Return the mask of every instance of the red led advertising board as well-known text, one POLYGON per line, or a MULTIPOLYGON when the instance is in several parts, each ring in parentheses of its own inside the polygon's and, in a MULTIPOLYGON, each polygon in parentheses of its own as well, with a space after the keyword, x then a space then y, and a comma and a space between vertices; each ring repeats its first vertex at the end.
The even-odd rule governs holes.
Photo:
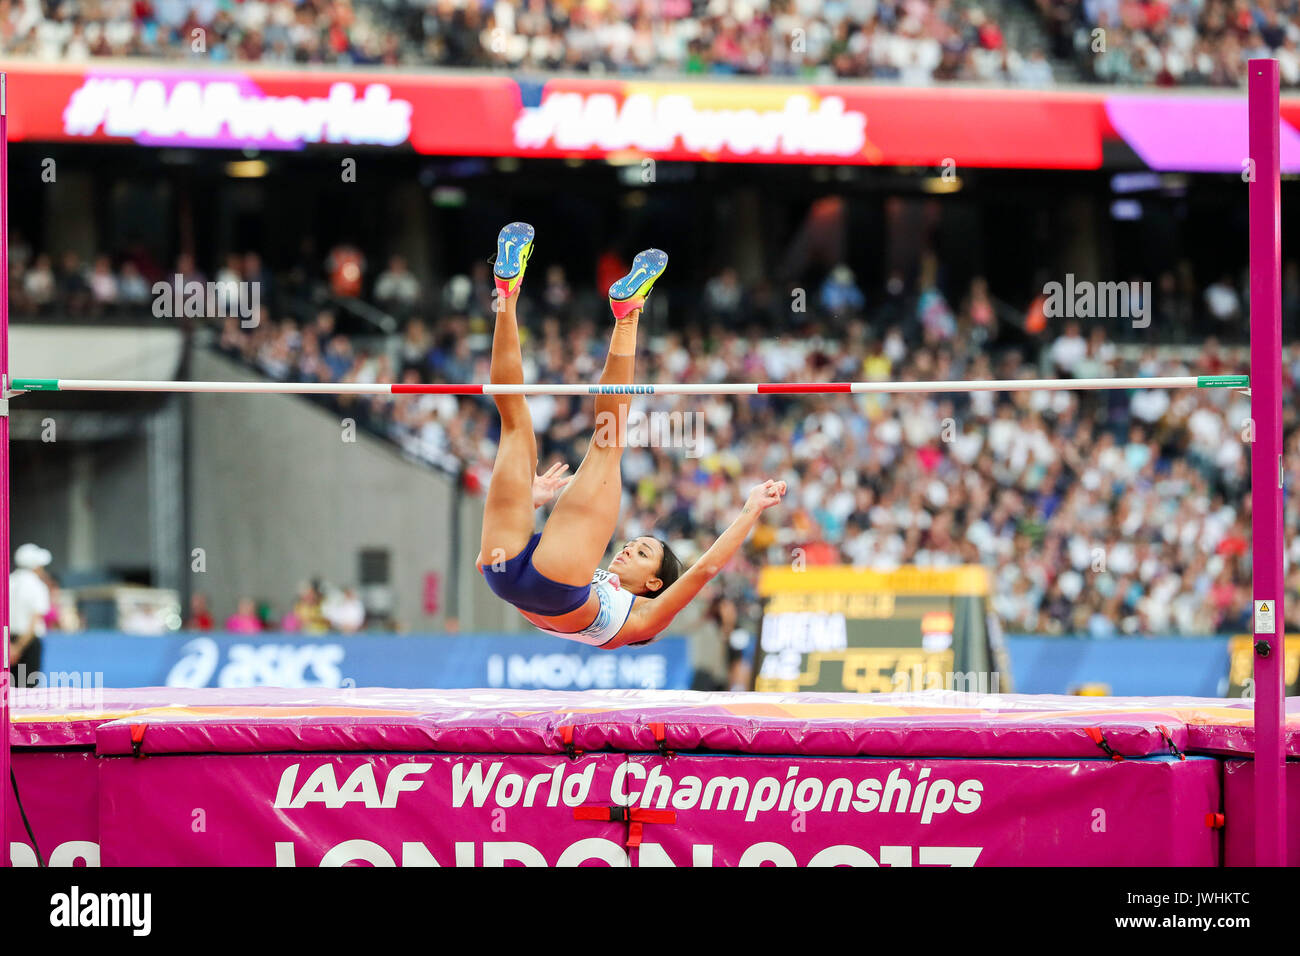
MULTIPOLYGON (((325 146, 403 148, 430 155, 609 158, 650 157, 664 160, 867 165, 944 165, 1011 168, 1101 169, 1104 143, 1126 144, 1149 169, 1235 172, 1245 151, 1245 98, 1213 94, 1156 94, 889 86, 788 84, 763 81, 526 79, 485 74, 285 71, 238 67, 200 69, 110 64, 48 66, 12 62, 0 65, 9 75, 9 128, 12 141, 105 142, 208 148, 304 149, 325 146)), ((1283 102, 1283 166, 1300 170, 1300 99, 1283 102)))

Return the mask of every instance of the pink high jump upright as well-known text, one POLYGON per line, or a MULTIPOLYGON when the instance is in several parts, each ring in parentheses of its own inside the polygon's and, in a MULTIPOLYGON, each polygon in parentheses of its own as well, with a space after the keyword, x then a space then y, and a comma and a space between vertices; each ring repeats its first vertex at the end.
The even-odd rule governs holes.
POLYGON ((1256 865, 1282 866, 1286 858, 1284 715, 1284 641, 1282 419, 1280 251, 1280 114, 1278 61, 1271 59, 1251 59, 1248 68, 1249 157, 1254 174, 1249 183, 1250 275, 1250 357, 1251 403, 1254 432, 1251 449, 1253 614, 1255 717, 1256 865))
MULTIPOLYGON (((0 72, 0 623, 4 630, 3 651, 3 666, 0 670, 0 784, 7 790, 10 785, 10 752, 9 729, 10 707, 8 626, 9 622, 9 580, 10 544, 9 540, 10 496, 9 478, 10 466, 8 397, 10 376, 9 369, 8 235, 7 230, 8 204, 7 123, 7 75, 0 72)), ((8 822, 4 799, 0 801, 0 866, 10 866, 8 822)))

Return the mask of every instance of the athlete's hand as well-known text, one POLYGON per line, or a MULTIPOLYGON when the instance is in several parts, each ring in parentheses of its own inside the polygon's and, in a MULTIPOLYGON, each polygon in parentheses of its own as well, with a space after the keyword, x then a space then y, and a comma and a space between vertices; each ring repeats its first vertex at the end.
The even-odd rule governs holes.
POLYGON ((534 477, 532 488, 533 504, 535 509, 543 506, 548 502, 563 488, 572 480, 574 476, 563 476, 570 466, 562 462, 553 465, 542 474, 534 477))
POLYGON ((787 492, 787 486, 784 481, 768 480, 756 486, 751 490, 746 503, 745 510, 752 512, 760 512, 779 503, 782 497, 787 492))

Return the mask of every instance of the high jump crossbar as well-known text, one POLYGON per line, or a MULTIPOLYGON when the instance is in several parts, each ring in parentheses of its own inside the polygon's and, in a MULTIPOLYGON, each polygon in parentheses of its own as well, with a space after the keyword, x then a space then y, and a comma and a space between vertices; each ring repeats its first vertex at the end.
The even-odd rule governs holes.
POLYGON ((632 395, 863 394, 1005 392, 1052 390, 1152 389, 1249 389, 1249 379, 1247 375, 1219 375, 1134 378, 1059 379, 1014 379, 1010 380, 782 383, 670 383, 606 385, 598 384, 432 384, 148 381, 69 379, 13 379, 10 394, 57 391, 292 394, 383 395, 422 394, 473 395, 632 395))

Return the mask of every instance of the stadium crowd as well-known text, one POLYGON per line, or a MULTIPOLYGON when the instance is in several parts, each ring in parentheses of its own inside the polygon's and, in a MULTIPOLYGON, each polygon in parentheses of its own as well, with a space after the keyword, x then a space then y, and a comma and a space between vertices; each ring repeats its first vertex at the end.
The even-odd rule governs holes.
MULTIPOLYGON (((1054 66, 1033 30, 1012 46, 1000 23, 1016 3, 922 0, 511 0, 12 0, 0 2, 0 52, 45 60, 82 62, 104 56, 256 63, 466 67, 623 74, 647 72, 893 80, 912 85, 954 80, 1030 86, 1051 85, 1054 66)), ((1052 59, 1076 62, 1085 77, 1105 83, 1234 86, 1242 84, 1247 57, 1276 56, 1285 86, 1300 85, 1300 4, 1286 0, 1035 0, 1052 59)))
POLYGON ((955 6, 950 0, 868 0, 826 5, 808 0, 440 0, 395 3, 329 0, 7 0, 0 7, 2 52, 47 60, 82 61, 97 57, 143 57, 294 64, 442 66, 620 73, 660 72, 896 79, 914 83, 961 79, 1044 85, 1053 78, 1043 52, 1010 50, 988 5, 955 6))
POLYGON ((282 615, 269 600, 243 597, 224 619, 215 614, 205 593, 197 592, 192 595, 188 612, 184 619, 184 629, 205 632, 214 630, 235 634, 251 634, 269 631, 296 633, 312 636, 334 633, 347 635, 357 633, 368 623, 366 608, 355 587, 336 588, 317 580, 304 581, 282 615))
POLYGON ((1053 53, 1060 57, 1077 57, 1086 75, 1100 82, 1141 85, 1203 85, 1232 87, 1244 85, 1246 61, 1254 57, 1276 57, 1283 86, 1300 86, 1300 5, 1294 0, 1070 0, 1035 0, 1050 34, 1053 53))
MULTIPOLYGON (((65 251, 57 255, 36 251, 20 232, 10 233, 9 254, 9 288, 11 308, 15 314, 36 317, 55 314, 78 319, 138 314, 152 308, 157 297, 154 284, 160 281, 172 283, 178 273, 187 281, 207 282, 207 277, 187 254, 179 257, 170 271, 164 270, 140 244, 115 255, 99 253, 86 262, 76 251, 65 251)), ((233 284, 254 280, 269 290, 272 285, 257 253, 229 256, 213 273, 214 282, 233 284)))
MULTIPOLYGON (((982 563, 997 569, 996 610, 1008 631, 1054 634, 1219 633, 1243 629, 1250 606, 1246 435, 1249 401, 1233 391, 1056 392, 817 399, 654 397, 639 403, 661 440, 653 447, 630 447, 624 461, 626 534, 658 531, 696 554, 730 521, 743 485, 761 475, 788 480, 793 491, 784 510, 756 533, 745 555, 724 577, 712 609, 719 621, 754 615, 753 570, 765 563, 921 564, 982 563)), ((1117 345, 1101 326, 1052 325, 1022 350, 997 347, 999 332, 981 280, 953 308, 937 285, 901 294, 891 308, 864 309, 861 293, 833 273, 793 335, 723 317, 733 277, 723 274, 706 286, 701 310, 714 321, 676 332, 648 323, 637 378, 646 381, 740 381, 1149 376, 1224 372, 1243 359, 1210 340, 1193 364, 1156 349, 1117 345)), ((334 332, 328 311, 307 324, 269 320, 250 330, 227 320, 219 346, 276 378, 358 381, 486 381, 490 340, 490 280, 459 277, 474 293, 434 322, 415 316, 386 348, 362 349, 334 332)), ((468 491, 480 492, 490 477, 498 421, 489 401, 447 396, 345 401, 345 408, 419 458, 458 469, 468 491)), ((522 306, 528 379, 541 382, 589 381, 598 373, 606 345, 604 327, 575 306, 564 276, 553 269, 522 306)), ((580 461, 593 425, 589 401, 544 395, 530 400, 543 460, 580 461)), ((1288 439, 1288 474, 1300 473, 1300 438, 1288 439)), ((1293 387, 1300 387, 1300 348, 1292 348, 1286 365, 1293 387)), ((1288 521, 1300 521, 1300 505, 1290 502, 1288 521)), ((1300 540, 1290 558, 1300 567, 1300 540)))
MULTIPOLYGON (((660 435, 653 447, 630 447, 624 461, 626 533, 657 532, 677 542, 689 558, 728 524, 744 486, 761 475, 787 480, 793 492, 715 589, 711 613, 720 627, 757 618, 753 570, 765 563, 921 564, 983 563, 997 570, 995 610, 1011 633, 1222 633, 1243 629, 1249 609, 1246 399, 1231 391, 1142 391, 790 398, 777 397, 684 399, 653 397, 637 403, 660 435)), ((777 314, 790 299, 724 270, 703 284, 693 304, 674 299, 672 311, 693 320, 669 324, 648 313, 637 377, 643 381, 933 380, 1054 376, 1155 376, 1233 371, 1245 357, 1215 343, 1213 329, 1239 326, 1244 296, 1230 277, 1219 278, 1194 295, 1164 281, 1170 295, 1156 304, 1166 329, 1194 320, 1212 336, 1191 363, 1166 350, 1121 344, 1105 326, 1045 320, 1032 303, 1020 329, 1004 328, 982 279, 949 301, 931 264, 910 288, 898 275, 867 295, 845 265, 830 271, 802 315, 777 314)), ((482 262, 429 295, 399 256, 391 258, 366 295, 405 319, 399 335, 362 338, 341 333, 329 307, 300 320, 264 307, 255 325, 228 318, 213 332, 217 347, 274 379, 309 381, 487 381, 493 285, 482 262)), ((456 474, 470 493, 481 493, 490 477, 498 420, 490 401, 441 395, 322 398, 412 456, 456 474)), ((522 310, 527 377, 538 382, 590 381, 598 374, 607 343, 600 299, 553 266, 527 285, 522 310)), ((537 397, 530 400, 543 460, 580 461, 593 425, 590 403, 579 398, 537 397)), ((51 272, 53 294, 43 307, 60 308, 86 290, 20 241, 12 278, 16 315, 34 306, 29 270, 51 272)), ((234 281, 260 274, 259 258, 231 255, 212 274, 234 281)), ((1300 269, 1288 263, 1285 300, 1292 321, 1300 311, 1300 269)), ((231 611, 236 625, 265 626, 272 618, 249 603, 231 611)), ((1286 474, 1300 474, 1300 437, 1290 434, 1286 474)), ((1300 388, 1299 346, 1291 348, 1286 368, 1293 387, 1300 388)), ((1290 495, 1287 521, 1300 523, 1300 503, 1290 495)), ((323 612, 302 615, 304 631, 319 626, 323 612)), ((181 258, 174 270, 200 276, 191 259, 181 258)), ((1292 545, 1291 566, 1300 567, 1299 539, 1292 545)), ((317 283, 329 287, 331 272, 322 267, 317 283)), ((59 255, 66 270, 80 261, 59 255)))

